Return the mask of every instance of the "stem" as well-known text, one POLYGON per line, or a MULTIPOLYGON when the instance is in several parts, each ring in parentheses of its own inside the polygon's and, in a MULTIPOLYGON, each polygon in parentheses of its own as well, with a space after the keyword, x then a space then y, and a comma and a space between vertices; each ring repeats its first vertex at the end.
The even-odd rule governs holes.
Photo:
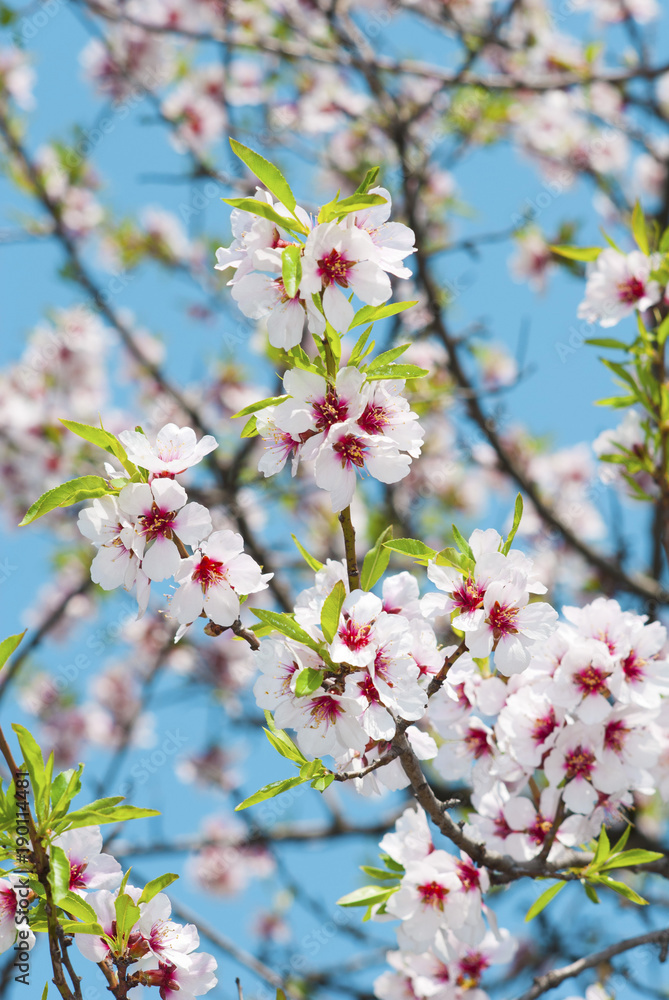
POLYGON ((343 531, 349 587, 350 592, 359 589, 360 585, 360 576, 357 561, 355 545, 355 531, 351 518, 350 505, 339 513, 339 520, 343 531))

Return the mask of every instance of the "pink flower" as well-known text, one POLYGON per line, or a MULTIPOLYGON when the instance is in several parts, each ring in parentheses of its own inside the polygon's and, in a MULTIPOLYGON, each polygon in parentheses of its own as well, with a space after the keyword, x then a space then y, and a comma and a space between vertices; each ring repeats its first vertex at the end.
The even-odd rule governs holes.
POLYGON ((125 448, 130 462, 158 476, 175 476, 198 463, 218 446, 215 437, 206 434, 198 443, 194 430, 189 427, 179 428, 176 424, 168 423, 157 433, 155 443, 151 445, 147 436, 138 431, 123 431, 118 436, 125 448))
POLYGON ((643 311, 659 301, 662 295, 662 289, 658 282, 650 279, 651 271, 660 265, 661 257, 658 253, 649 257, 638 250, 625 255, 610 247, 602 251, 595 262, 588 266, 589 273, 585 293, 585 298, 578 308, 578 316, 590 322, 598 321, 602 327, 612 327, 635 310, 643 311))

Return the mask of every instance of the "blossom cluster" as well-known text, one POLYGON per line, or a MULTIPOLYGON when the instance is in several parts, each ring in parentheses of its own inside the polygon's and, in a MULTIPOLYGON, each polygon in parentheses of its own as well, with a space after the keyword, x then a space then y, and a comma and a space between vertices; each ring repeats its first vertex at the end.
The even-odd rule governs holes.
MULTIPOLYGON (((126 884, 122 889, 123 873, 120 865, 112 856, 102 852, 102 837, 99 827, 82 827, 62 833, 53 840, 53 846, 63 851, 69 865, 69 889, 92 907, 105 934, 115 939, 117 915, 114 903, 121 890, 139 905, 139 918, 129 931, 123 954, 112 950, 108 940, 88 933, 74 933, 74 942, 83 957, 97 964, 122 961, 127 969, 127 977, 132 985, 127 994, 130 1000, 140 1000, 150 995, 151 986, 157 987, 162 1000, 180 1000, 184 997, 197 997, 208 993, 218 983, 214 974, 217 964, 213 956, 199 951, 199 934, 194 924, 181 925, 171 919, 171 902, 164 893, 159 892, 147 901, 140 901, 142 890, 126 884)), ((20 879, 16 876, 0 879, 0 952, 12 947, 17 935, 16 913, 19 905, 20 879)), ((31 931, 28 946, 34 946, 34 936, 31 931)))
MULTIPOLYGON (((119 434, 129 462, 147 473, 147 482, 129 482, 118 491, 96 499, 79 513, 79 529, 98 549, 91 565, 91 578, 107 591, 122 586, 127 590, 135 589, 140 615, 147 609, 152 582, 161 582, 173 577, 178 586, 171 599, 171 614, 181 625, 179 636, 201 614, 223 628, 231 626, 239 617, 240 597, 265 589, 270 578, 252 558, 243 552, 242 537, 229 529, 213 531, 210 511, 201 504, 188 501, 187 493, 175 477, 199 462, 218 445, 210 434, 197 441, 194 430, 168 424, 159 431, 153 445, 141 431, 126 431, 119 434)), ((118 484, 125 481, 110 467, 110 472, 118 484)))

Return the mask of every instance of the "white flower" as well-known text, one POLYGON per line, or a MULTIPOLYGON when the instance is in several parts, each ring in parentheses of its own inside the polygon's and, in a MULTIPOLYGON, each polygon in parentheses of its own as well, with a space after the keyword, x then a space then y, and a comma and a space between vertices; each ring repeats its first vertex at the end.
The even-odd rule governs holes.
POLYGON ((333 425, 358 417, 361 413, 365 404, 362 390, 364 375, 356 367, 350 366, 339 370, 333 387, 322 376, 296 368, 289 369, 284 376, 284 388, 290 397, 275 408, 273 418, 277 426, 297 438, 301 435, 309 435, 304 455, 308 458, 315 454, 333 425))
POLYGON ((174 575, 179 568, 181 557, 173 536, 177 535, 183 543, 194 546, 211 532, 211 518, 208 510, 200 504, 187 502, 187 494, 181 485, 171 479, 159 478, 148 484, 130 484, 122 489, 118 498, 119 507, 124 514, 133 520, 134 530, 132 549, 142 562, 142 569, 150 580, 160 581, 174 575))
POLYGON ((657 253, 649 257, 637 250, 625 255, 611 248, 602 251, 595 262, 589 265, 589 273, 585 293, 585 298, 578 308, 578 316, 590 322, 598 321, 602 327, 612 327, 636 309, 643 311, 660 300, 663 291, 657 281, 650 279, 650 272, 661 264, 661 257, 657 253))
POLYGON ((256 270, 242 275, 233 283, 232 296, 246 316, 253 319, 265 319, 270 343, 274 347, 289 350, 301 342, 306 314, 305 307, 297 292, 291 299, 286 292, 281 275, 271 275, 256 270))
POLYGON ((98 547, 98 551, 91 564, 91 580, 107 591, 122 586, 128 591, 135 587, 141 617, 147 607, 150 594, 150 580, 142 568, 140 560, 132 549, 135 532, 132 521, 121 512, 117 498, 112 496, 93 499, 92 506, 82 509, 78 518, 78 526, 81 533, 98 547))
POLYGON ((581 723, 576 723, 560 731, 555 747, 547 757, 544 767, 545 773, 551 785, 558 786, 564 779, 566 783, 563 792, 564 803, 574 812, 586 815, 592 812, 598 803, 599 793, 615 793, 623 791, 628 783, 623 764, 612 755, 606 762, 602 761, 604 732, 602 726, 586 726, 581 723))
POLYGON ((371 206, 348 216, 346 220, 347 225, 353 225, 368 232, 376 249, 376 260, 384 270, 400 278, 412 278, 411 270, 400 263, 408 256, 416 252, 414 232, 405 225, 395 222, 388 222, 392 206, 390 193, 384 187, 376 187, 369 190, 369 194, 378 195, 386 199, 386 204, 371 206))
POLYGON ((122 867, 112 856, 101 852, 103 841, 99 827, 85 827, 67 831, 56 838, 53 843, 64 850, 70 865, 70 877, 69 886, 71 890, 79 894, 96 890, 115 890, 120 885, 123 875, 122 867))
POLYGON ((374 478, 384 483, 396 483, 408 475, 411 458, 407 455, 400 453, 396 445, 382 435, 372 436, 361 431, 354 419, 332 427, 316 458, 315 465, 316 485, 330 492, 333 512, 341 511, 351 503, 355 489, 357 471, 366 470, 374 478))
POLYGON ((414 458, 419 458, 424 438, 424 432, 418 421, 418 415, 411 410, 408 402, 401 394, 404 384, 403 380, 379 380, 366 385, 366 397, 364 410, 357 418, 357 424, 368 435, 384 435, 414 458))
POLYGON ((342 226, 335 222, 319 224, 310 233, 305 244, 299 293, 309 301, 312 295, 323 292, 323 307, 325 318, 337 332, 346 333, 353 319, 354 309, 348 299, 352 291, 367 305, 378 306, 386 302, 392 292, 389 278, 378 262, 378 251, 369 234, 362 229, 342 226))
POLYGON ((31 949, 35 943, 35 935, 29 928, 27 917, 23 916, 28 913, 27 905, 19 905, 19 901, 27 902, 30 887, 27 878, 17 875, 11 874, 5 878, 0 878, 0 953, 4 953, 17 942, 21 948, 31 949))
POLYGON ((145 469, 151 474, 175 476, 198 463, 219 445, 213 435, 206 435, 198 443, 194 430, 189 427, 179 428, 176 424, 168 423, 157 433, 155 443, 151 445, 147 436, 138 431, 124 431, 119 434, 119 438, 126 450, 129 460, 135 465, 145 469))
POLYGON ((244 544, 242 536, 226 528, 211 534, 194 555, 181 561, 174 574, 178 588, 172 597, 170 606, 172 616, 183 625, 193 622, 203 610, 212 621, 221 626, 230 626, 239 617, 240 605, 239 594, 246 595, 266 589, 272 574, 262 574, 261 568, 250 555, 243 553, 244 544))

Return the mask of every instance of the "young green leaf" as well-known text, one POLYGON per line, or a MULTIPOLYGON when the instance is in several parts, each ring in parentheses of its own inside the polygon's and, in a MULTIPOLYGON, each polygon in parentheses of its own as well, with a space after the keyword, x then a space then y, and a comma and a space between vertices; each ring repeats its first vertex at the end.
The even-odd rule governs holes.
POLYGON ((76 893, 69 890, 61 900, 59 904, 63 910, 85 923, 93 923, 97 922, 98 918, 97 914, 92 905, 76 893))
POLYGON ((270 626, 276 631, 305 645, 314 650, 318 650, 318 644, 295 620, 285 613, 274 612, 263 609, 250 608, 251 610, 262 623, 270 626))
POLYGON ((321 687, 324 675, 322 670, 307 667, 301 670, 297 675, 295 687, 295 695, 298 697, 306 697, 312 694, 321 687))
POLYGON ((129 937, 140 916, 140 910, 138 906, 127 893, 123 892, 118 895, 114 903, 116 916, 116 935, 120 942, 125 943, 129 937))
POLYGON ((381 168, 377 166, 369 169, 366 174, 363 180, 356 190, 355 194, 366 194, 371 187, 375 185, 381 168))
POLYGON ((239 811, 278 795, 305 782, 307 779, 297 776, 287 779, 273 782, 262 788, 236 806, 234 811, 239 811))
POLYGON ((45 774, 45 767, 41 749, 32 735, 26 728, 18 724, 12 724, 12 728, 17 736, 23 757, 23 761, 28 771, 37 813, 40 818, 43 814, 42 805, 46 785, 45 774))
POLYGON ((468 542, 461 533, 455 524, 452 524, 452 531, 454 539, 460 550, 472 563, 475 562, 474 554, 468 542))
POLYGON ((50 851, 49 866, 49 880, 51 884, 54 902, 58 905, 63 905, 63 901, 67 899, 69 893, 70 879, 71 872, 69 859, 62 848, 57 846, 52 846, 50 851))
POLYGON ((134 475, 137 471, 135 466, 129 462, 125 448, 119 440, 114 435, 103 428, 85 424, 80 422, 60 418, 60 422, 73 433, 83 439, 96 445, 118 459, 129 474, 134 475))
POLYGON ((371 590, 381 577, 388 567, 390 556, 390 550, 385 546, 385 542, 392 539, 393 526, 389 525, 379 536, 374 546, 364 557, 360 577, 360 585, 363 590, 371 590))
POLYGON ((542 893, 540 896, 530 908, 526 914, 525 921, 528 922, 541 912, 556 895, 568 884, 564 881, 558 881, 542 893))
POLYGON ((404 353, 412 345, 408 344, 404 344, 383 352, 374 359, 368 366, 367 371, 372 372, 394 361, 404 353))
POLYGON ((639 849, 633 849, 628 851, 624 851, 616 855, 609 856, 605 863, 601 866, 600 870, 604 871, 615 868, 629 867, 646 864, 653 861, 662 859, 665 856, 661 853, 639 849))
POLYGON ((98 476, 88 475, 69 481, 44 493, 28 510, 18 526, 25 526, 47 513, 59 507, 66 507, 85 500, 105 496, 110 492, 110 488, 105 480, 98 476))
POLYGON ((104 930, 98 922, 86 922, 88 923, 65 919, 59 922, 64 932, 68 934, 81 934, 94 935, 100 937, 104 937, 104 930))
POLYGON ((311 787, 320 792, 324 792, 335 779, 334 773, 327 771, 324 773, 319 775, 312 780, 311 787))
POLYGON ((289 299, 293 299, 296 295, 302 276, 301 249, 298 245, 285 247, 282 254, 282 280, 285 292, 289 299))
POLYGON ((293 212, 296 206, 296 200, 288 182, 279 169, 259 154, 253 150, 230 137, 230 144, 233 151, 261 182, 267 190, 275 196, 289 211, 293 212))
POLYGON ((236 413, 231 416, 234 419, 252 414, 270 406, 277 405, 285 400, 289 398, 288 394, 280 395, 279 396, 269 397, 248 405, 236 413))
POLYGON ((355 890, 343 896, 337 900, 337 905, 344 907, 367 906, 386 901, 397 889, 397 887, 385 887, 377 885, 368 885, 355 890))
POLYGON ((609 855, 610 851, 610 843, 605 826, 602 826, 594 857, 591 866, 593 869, 597 869, 609 855))
POLYGON ((413 557, 420 561, 426 561, 431 559, 436 555, 435 551, 418 539, 399 538, 386 541, 384 544, 386 548, 404 555, 413 557))
POLYGON ((176 874, 172 873, 167 873, 155 878, 146 884, 138 901, 138 904, 147 903, 180 877, 176 874))
POLYGON ((633 209, 631 222, 632 226, 632 232, 639 248, 645 255, 649 255, 649 247, 645 217, 639 201, 637 200, 633 209))
POLYGON ((305 234, 306 230, 302 224, 291 218, 282 216, 266 202, 252 198, 237 198, 233 199, 221 199, 227 204, 242 211, 257 215, 272 222, 278 227, 291 231, 296 231, 305 234))
POLYGON ((523 500, 521 495, 519 492, 515 502, 513 523, 507 539, 502 548, 502 554, 507 555, 510 549, 519 527, 523 513, 523 500))
POLYGON ((27 629, 22 632, 22 633, 9 636, 0 643, 0 669, 2 668, 8 659, 13 653, 19 645, 26 633, 27 629))
POLYGON ((376 368, 373 372, 367 372, 367 381, 371 381, 385 379, 406 379, 421 378, 429 374, 428 370, 409 364, 396 364, 393 363, 376 368))
POLYGON ((248 419, 243 428, 240 435, 241 438, 251 438, 258 435, 257 422, 257 418, 255 414, 248 419))
POLYGON ((549 248, 551 252, 566 258, 579 261, 595 261, 602 251, 601 247, 581 247, 583 248, 555 245, 551 245, 549 248))
POLYGON ((371 207, 387 204, 387 198, 377 194, 364 194, 356 193, 342 200, 334 199, 321 207, 318 216, 318 223, 326 223, 336 219, 340 219, 349 214, 371 207))
POLYGON ((322 568, 323 564, 310 554, 302 545, 294 534, 290 534, 295 545, 307 564, 316 572, 322 568))
POLYGON ((349 330, 361 325, 365 325, 373 323, 402 312, 416 305, 418 300, 394 302, 379 306, 372 306, 366 305, 356 312, 350 325, 349 330))
POLYGON ((335 585, 325 601, 321 613, 321 627, 325 638, 328 643, 332 642, 336 633, 339 621, 342 606, 346 597, 346 588, 340 579, 335 585))
POLYGON ((610 888, 618 894, 638 905, 648 905, 648 901, 643 898, 630 887, 605 875, 588 876, 588 881, 600 885, 610 888))

